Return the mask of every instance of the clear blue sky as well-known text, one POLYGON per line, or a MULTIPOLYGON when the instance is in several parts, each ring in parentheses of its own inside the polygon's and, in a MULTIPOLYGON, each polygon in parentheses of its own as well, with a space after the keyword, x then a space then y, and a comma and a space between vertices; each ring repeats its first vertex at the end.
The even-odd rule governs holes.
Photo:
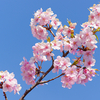
MULTIPOLYGON (((88 16, 90 12, 88 10, 89 7, 93 6, 94 3, 97 4, 99 3, 99 0, 0 0, 0 71, 3 71, 8 70, 10 73, 14 71, 15 77, 18 81, 18 83, 22 85, 22 90, 20 91, 20 95, 16 94, 15 96, 13 92, 9 93, 8 91, 7 94, 8 100, 19 100, 19 99, 25 91, 27 89, 32 85, 28 86, 22 79, 20 68, 21 67, 19 64, 23 59, 24 55, 28 61, 32 55, 32 47, 38 40, 32 36, 31 31, 29 24, 30 24, 30 20, 33 16, 34 12, 42 7, 44 11, 45 10, 50 7, 57 16, 62 23, 63 25, 67 24, 67 18, 72 20, 70 21, 74 22, 78 23, 75 30, 75 33, 79 33, 81 29, 80 25, 85 22, 88 21, 88 16)), ((93 80, 94 81, 86 83, 86 86, 75 84, 72 87, 72 89, 62 88, 61 78, 55 80, 49 83, 47 84, 49 85, 39 86, 37 87, 33 90, 26 96, 25 100, 75 100, 100 100, 100 76, 96 76, 93 80)), ((100 69, 100 43, 98 43, 98 48, 97 48, 94 56, 96 60, 96 63, 94 67, 100 69)), ((58 74, 54 74, 50 73, 45 79, 49 79, 57 75, 58 74)), ((2 90, 0 90, 0 100, 4 100, 2 90)), ((45 65, 44 63, 44 70, 45 70, 50 67, 47 62, 45 65)), ((98 37, 100 38, 100 33, 98 33, 98 37)))

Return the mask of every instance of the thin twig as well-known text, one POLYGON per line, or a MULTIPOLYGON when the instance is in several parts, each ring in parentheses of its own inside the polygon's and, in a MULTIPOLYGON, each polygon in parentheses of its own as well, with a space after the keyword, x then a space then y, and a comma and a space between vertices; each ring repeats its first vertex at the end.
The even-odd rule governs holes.
POLYGON ((50 32, 53 36, 54 37, 55 37, 54 33, 52 31, 50 26, 49 28, 47 24, 46 26, 48 27, 46 29, 50 31, 50 32))
POLYGON ((69 52, 68 50, 65 54, 64 50, 63 53, 62 57, 66 57, 69 53, 69 52))
POLYGON ((5 99, 6 100, 8 100, 5 92, 3 92, 5 99))
POLYGON ((65 73, 63 73, 59 75, 58 76, 46 81, 39 82, 39 84, 42 84, 47 83, 56 79, 63 75, 65 75, 65 73))
POLYGON ((50 32, 53 36, 54 38, 55 36, 51 29, 49 29, 50 32))
POLYGON ((40 73, 44 74, 46 72, 40 71, 40 73))
POLYGON ((82 48, 78 47, 79 50, 88 51, 84 48, 82 48))

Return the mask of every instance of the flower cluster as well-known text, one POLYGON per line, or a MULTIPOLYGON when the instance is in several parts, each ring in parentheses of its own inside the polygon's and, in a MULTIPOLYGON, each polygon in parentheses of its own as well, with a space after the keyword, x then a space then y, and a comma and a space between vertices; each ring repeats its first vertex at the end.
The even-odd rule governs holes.
POLYGON ((3 92, 8 92, 6 91, 12 92, 14 89, 14 94, 18 93, 19 95, 19 91, 21 90, 21 88, 20 84, 18 84, 16 79, 14 78, 14 74, 12 73, 10 73, 7 71, 2 72, 4 71, 0 71, 0 88, 4 89, 3 90, 3 92))
POLYGON ((54 56, 53 52, 52 54, 52 49, 50 43, 48 42, 46 43, 42 42, 40 43, 36 43, 35 46, 32 47, 33 51, 33 55, 34 55, 33 59, 35 59, 33 61, 35 62, 40 61, 44 61, 51 60, 51 56, 54 56))
POLYGON ((70 60, 68 57, 66 58, 58 56, 57 55, 57 59, 54 60, 54 67, 53 72, 56 72, 57 71, 58 73, 59 69, 64 70, 65 70, 71 65, 70 60))
POLYGON ((79 34, 75 34, 74 32, 75 26, 76 28, 77 23, 72 23, 72 22, 68 20, 68 26, 66 25, 63 26, 61 22, 55 17, 58 16, 54 14, 52 10, 51 12, 51 8, 47 9, 44 13, 41 7, 41 9, 36 11, 34 15, 34 19, 32 18, 30 24, 33 36, 37 38, 38 39, 42 40, 42 42, 34 44, 36 45, 32 47, 33 51, 33 56, 28 63, 24 57, 24 61, 20 64, 22 65, 21 69, 23 78, 26 82, 28 84, 33 84, 35 83, 34 79, 36 74, 41 72, 43 71, 39 71, 42 69, 42 62, 44 61, 50 61, 52 56, 53 59, 54 54, 53 51, 54 50, 60 50, 61 54, 62 52, 62 57, 60 56, 56 56, 58 57, 54 60, 52 59, 53 63, 53 67, 54 67, 52 71, 55 73, 55 72, 59 72, 59 69, 63 71, 61 72, 64 73, 61 79, 62 85, 62 87, 66 87, 70 89, 74 83, 80 84, 84 84, 85 86, 85 83, 92 80, 92 77, 94 77, 96 73, 96 69, 91 68, 95 65, 95 60, 93 57, 94 52, 97 47, 97 39, 96 32, 99 32, 100 30, 100 4, 96 5, 92 6, 94 7, 90 7, 90 13, 88 22, 86 22, 81 25, 83 27, 82 28, 79 34), (71 63, 69 58, 70 57, 66 57, 68 53, 75 54, 77 55, 76 59, 72 60, 75 62, 71 63), (50 32, 53 36, 54 38, 52 41, 48 35, 50 32), (51 31, 52 28, 56 30, 57 30, 56 35, 51 31), (34 63, 36 63, 38 64, 38 68, 37 69, 34 63), (39 67, 38 60, 39 62, 40 60, 41 64, 39 67), (43 41, 47 39, 47 43, 43 41))
POLYGON ((96 5, 95 3, 93 6, 94 7, 90 7, 90 11, 89 20, 89 24, 90 26, 95 28, 96 29, 100 27, 100 4, 96 5))
POLYGON ((23 66, 21 68, 22 74, 21 75, 23 76, 23 80, 25 80, 28 85, 32 84, 32 86, 35 82, 34 78, 35 80, 35 77, 36 67, 34 63, 30 63, 24 58, 26 57, 22 58, 25 60, 23 61, 19 64, 23 66))
POLYGON ((51 11, 51 8, 47 9, 44 13, 42 9, 41 7, 41 9, 36 12, 35 12, 34 16, 34 20, 32 17, 31 22, 31 24, 30 24, 33 36, 37 38, 38 39, 42 40, 46 40, 48 35, 48 33, 45 27, 47 24, 51 24, 54 29, 57 29, 58 27, 61 23, 56 17, 58 15, 54 15, 53 11, 51 11))
POLYGON ((66 87, 70 89, 71 88, 74 83, 75 85, 75 81, 77 84, 84 84, 85 86, 85 83, 92 80, 92 77, 94 77, 96 72, 95 73, 95 69, 83 67, 79 67, 76 65, 70 63, 70 59, 68 57, 66 58, 58 56, 57 55, 57 59, 55 59, 54 63, 54 67, 53 72, 57 72, 56 71, 58 72, 60 68, 62 70, 62 74, 63 73, 66 75, 62 76, 61 80, 62 84, 63 82, 62 87, 66 88, 64 87, 66 87))

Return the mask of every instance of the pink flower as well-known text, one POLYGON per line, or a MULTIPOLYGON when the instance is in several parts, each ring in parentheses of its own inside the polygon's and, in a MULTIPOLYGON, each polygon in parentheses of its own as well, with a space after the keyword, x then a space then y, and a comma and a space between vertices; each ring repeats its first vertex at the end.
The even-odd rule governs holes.
POLYGON ((38 17, 42 14, 43 10, 42 7, 41 9, 36 11, 34 15, 34 16, 38 16, 38 17))
POLYGON ((19 64, 23 66, 21 68, 22 74, 21 75, 23 76, 23 80, 25 80, 28 85, 30 84, 34 84, 31 82, 35 79, 35 75, 36 67, 34 63, 32 63, 26 62, 28 61, 24 58, 23 57, 24 61, 23 61, 19 64))
POLYGON ((57 59, 54 60, 54 66, 53 71, 55 74, 56 70, 58 72, 60 68, 61 64, 60 66, 61 58, 60 56, 57 56, 57 59))
POLYGON ((45 13, 47 14, 45 15, 53 15, 54 14, 52 10, 50 9, 52 8, 48 8, 45 13))
POLYGON ((4 82, 5 80, 5 75, 6 77, 5 73, 7 72, 0 71, 0 82, 4 82))
POLYGON ((38 39, 42 40, 46 40, 46 39, 48 35, 48 33, 46 29, 39 25, 38 25, 36 26, 35 26, 31 28, 33 36, 37 38, 38 39))
POLYGON ((78 56, 83 55, 83 50, 79 50, 78 52, 77 50, 77 54, 78 56))
POLYGON ((61 24, 56 33, 56 35, 60 35, 63 31, 63 26, 61 24))
POLYGON ((62 33, 66 36, 70 37, 71 35, 71 31, 72 29, 70 27, 66 26, 64 26, 64 29, 62 33))
POLYGON ((88 51, 84 51, 83 54, 84 56, 83 57, 84 59, 88 59, 91 58, 94 52, 92 50, 90 51, 89 49, 88 51))
POLYGON ((92 29, 91 31, 90 27, 87 27, 85 28, 80 32, 81 42, 83 42, 83 43, 87 41, 91 36, 92 34, 93 36, 92 29))
POLYGON ((84 69, 84 71, 83 72, 86 77, 85 79, 81 80, 81 84, 84 84, 84 86, 86 82, 91 81, 92 81, 92 77, 96 76, 95 75, 95 69, 89 68, 88 69, 84 69))
POLYGON ((61 80, 62 84, 62 87, 66 88, 67 87, 69 89, 71 89, 73 84, 76 82, 76 77, 66 76, 67 75, 63 76, 62 76, 61 80))
POLYGON ((69 24, 71 29, 75 29, 75 25, 76 27, 77 23, 72 23, 72 22, 69 24))
POLYGON ((64 42, 64 50, 69 51, 71 51, 72 45, 70 43, 66 42, 64 42))
POLYGON ((20 84, 18 84, 16 79, 13 77, 12 73, 7 76, 9 77, 6 77, 6 82, 5 80, 3 84, 2 88, 3 86, 3 91, 6 92, 8 91, 11 92, 14 90, 14 95, 17 91, 18 95, 20 90, 21 90, 21 88, 20 84), (11 78, 11 79, 10 80, 10 78, 11 78))
POLYGON ((83 73, 83 68, 80 68, 79 73, 78 71, 76 83, 79 84, 81 84, 83 79, 86 79, 86 75, 83 73))
POLYGON ((92 12, 90 12, 89 19, 89 21, 94 21, 95 19, 95 14, 92 12))
POLYGON ((40 43, 36 43, 35 46, 32 47, 33 51, 33 56, 35 57, 31 59, 35 59, 33 60, 37 62, 38 61, 44 61, 51 60, 51 56, 53 56, 55 55, 51 52, 52 50, 51 44, 49 42, 45 43, 46 42, 42 42, 40 43))
POLYGON ((66 36, 64 39, 64 50, 69 51, 71 51, 72 47, 71 42, 70 44, 70 39, 66 36))
POLYGON ((66 67, 67 68, 71 65, 70 60, 68 57, 64 58, 64 57, 57 56, 57 59, 54 60, 54 67, 53 72, 56 72, 57 71, 58 73, 59 69, 60 69, 64 71, 65 69, 66 71, 66 67))
POLYGON ((55 30, 58 28, 59 25, 60 27, 61 23, 59 20, 60 19, 54 18, 53 18, 51 22, 51 24, 55 30))
POLYGON ((45 40, 47 38, 48 34, 46 30, 46 29, 39 25, 36 27, 37 31, 37 38, 43 40, 41 39, 45 40))
POLYGON ((63 49, 63 45, 62 41, 60 41, 56 39, 51 42, 52 46, 53 49, 56 50, 60 50, 62 53, 63 49))
MULTIPOLYGON (((8 92, 6 91, 13 92, 11 91, 15 90, 15 87, 16 89, 18 84, 17 81, 14 77, 14 74, 13 73, 9 73, 6 69, 6 71, 3 72, 2 70, 0 73, 0 82, 2 82, 2 88, 4 92, 8 92)), ((18 95, 20 90, 21 90, 21 86, 19 86, 19 89, 17 91, 18 95)), ((19 85, 20 85, 20 84, 19 83, 19 85)), ((14 93, 15 93, 15 92, 14 91, 14 93)))
POLYGON ((84 70, 84 74, 85 74, 89 81, 92 81, 92 77, 94 77, 96 72, 95 73, 95 69, 89 68, 88 68, 84 70))
POLYGON ((84 29, 85 28, 88 27, 90 23, 88 22, 86 22, 81 25, 84 29))
POLYGON ((12 84, 13 86, 12 82, 8 81, 5 81, 3 84, 3 91, 5 92, 9 91, 10 92, 14 91, 13 90, 12 84))
POLYGON ((47 60, 49 60, 50 62, 51 58, 52 57, 55 55, 52 53, 49 52, 51 51, 45 51, 43 54, 47 56, 47 60))
POLYGON ((12 73, 8 73, 6 77, 6 80, 12 81, 14 77, 14 74, 12 73))
POLYGON ((90 59, 88 58, 86 59, 85 60, 84 65, 86 68, 90 68, 95 65, 95 61, 96 63, 95 59, 91 58, 90 59))
POLYGON ((91 49, 97 48, 97 46, 95 44, 97 43, 96 38, 94 35, 91 35, 91 36, 86 43, 86 46, 91 49))
POLYGON ((100 7, 97 7, 96 11, 93 13, 97 16, 94 17, 98 20, 100 20, 100 7))
POLYGON ((81 45, 81 41, 78 34, 74 37, 76 38, 72 38, 70 39, 71 43, 73 49, 77 49, 79 45, 80 46, 81 45))
POLYGON ((74 64, 72 67, 68 67, 64 72, 66 75, 67 76, 75 77, 77 75, 77 71, 76 68, 77 68, 74 64))
POLYGON ((66 68, 67 68, 71 65, 70 60, 70 58, 68 57, 64 58, 63 56, 61 59, 60 65, 61 63, 60 69, 62 70, 66 70, 66 68))
POLYGON ((39 11, 38 9, 34 15, 34 20, 32 17, 31 20, 30 25, 32 29, 37 23, 41 22, 40 21, 40 17, 42 13, 43 9, 42 11, 42 7, 39 11))
POLYGON ((20 83, 19 85, 18 83, 14 89, 14 94, 18 93, 19 95, 19 92, 21 89, 20 83))
POLYGON ((95 71, 94 69, 90 68, 89 70, 88 68, 88 74, 87 72, 88 77, 88 80, 91 81, 92 81, 92 77, 94 77, 96 72, 95 71))
POLYGON ((50 23, 50 15, 44 12, 43 12, 40 17, 40 21, 39 24, 41 25, 45 25, 50 23))

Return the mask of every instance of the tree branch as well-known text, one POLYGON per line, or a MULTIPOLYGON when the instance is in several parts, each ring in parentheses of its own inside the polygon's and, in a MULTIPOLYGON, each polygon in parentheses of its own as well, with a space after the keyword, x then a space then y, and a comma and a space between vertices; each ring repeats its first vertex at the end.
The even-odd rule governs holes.
POLYGON ((87 51, 86 48, 82 48, 78 47, 79 50, 87 51))
POLYGON ((69 53, 69 52, 68 50, 65 54, 64 50, 63 53, 62 57, 66 57, 69 53))
POLYGON ((49 29, 50 32, 53 36, 54 38, 55 36, 51 29, 49 29))
POLYGON ((3 92, 5 99, 6 100, 8 100, 5 92, 3 92))
POLYGON ((63 75, 65 75, 65 73, 63 73, 59 75, 58 76, 46 81, 39 82, 39 84, 42 84, 47 83, 56 79, 63 75))
POLYGON ((27 90, 25 92, 19 100, 24 100, 25 96, 38 85, 39 85, 40 81, 51 71, 54 67, 54 60, 52 56, 52 66, 42 75, 34 85, 27 90))
POLYGON ((48 29, 53 36, 54 38, 55 36, 51 29, 50 24, 48 28, 48 25, 46 25, 47 27, 47 31, 48 29))

